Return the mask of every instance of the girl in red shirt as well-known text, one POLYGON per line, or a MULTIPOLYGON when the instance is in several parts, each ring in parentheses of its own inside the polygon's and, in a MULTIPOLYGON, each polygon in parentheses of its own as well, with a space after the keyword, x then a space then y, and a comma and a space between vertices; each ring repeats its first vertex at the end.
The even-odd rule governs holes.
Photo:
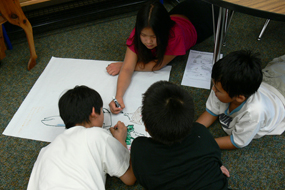
POLYGON ((181 55, 185 55, 187 51, 197 43, 201 42, 213 34, 213 24, 211 4, 206 3, 200 0, 186 0, 176 6, 168 13, 164 6, 159 1, 149 2, 139 10, 136 20, 136 24, 127 41, 127 47, 124 62, 111 63, 106 69, 110 75, 115 75, 119 74, 117 84, 116 98, 121 107, 116 107, 114 101, 111 101, 109 105, 112 113, 116 114, 120 113, 125 106, 124 104, 123 97, 131 81, 132 75, 134 71, 151 71, 160 70, 177 56, 181 55))

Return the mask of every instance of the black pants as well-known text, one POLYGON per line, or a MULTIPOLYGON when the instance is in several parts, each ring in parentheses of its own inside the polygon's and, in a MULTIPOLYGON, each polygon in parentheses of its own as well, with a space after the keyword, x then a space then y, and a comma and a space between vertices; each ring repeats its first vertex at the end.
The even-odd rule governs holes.
MULTIPOLYGON (((197 43, 199 43, 203 41, 209 37, 213 35, 213 26, 212 9, 212 5, 201 0, 185 0, 173 8, 169 13, 170 15, 175 14, 180 14, 186 16, 191 22, 194 26, 196 30, 197 34, 197 43)), ((215 19, 215 23, 216 25, 217 21, 219 11, 218 7, 214 7, 215 19)))

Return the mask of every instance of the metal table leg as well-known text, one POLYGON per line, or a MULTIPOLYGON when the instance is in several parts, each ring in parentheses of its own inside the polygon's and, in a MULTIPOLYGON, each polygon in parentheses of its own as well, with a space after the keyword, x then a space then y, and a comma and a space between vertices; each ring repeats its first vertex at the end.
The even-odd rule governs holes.
POLYGON ((221 7, 220 6, 219 11, 218 21, 215 33, 215 40, 214 49, 213 60, 213 64, 220 59, 220 53, 223 42, 223 37, 225 33, 225 25, 226 11, 227 9, 221 7))

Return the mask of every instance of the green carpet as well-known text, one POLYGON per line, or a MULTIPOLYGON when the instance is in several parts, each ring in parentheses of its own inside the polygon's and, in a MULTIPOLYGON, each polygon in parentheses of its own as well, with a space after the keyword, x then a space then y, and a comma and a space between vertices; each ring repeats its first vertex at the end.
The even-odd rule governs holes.
MULTIPOLYGON (((0 72, 0 114, 0 129, 2 133, 23 101, 35 82, 42 72, 52 56, 68 58, 123 61, 126 48, 125 42, 134 26, 135 20, 135 13, 112 17, 52 30, 48 30, 34 36, 36 49, 38 57, 37 64, 31 71, 26 70, 29 57, 29 48, 25 38, 21 39, 11 38, 14 49, 6 51, 6 57, 1 61, 0 72)), ((284 134, 280 136, 266 136, 260 139, 253 140, 251 144, 245 148, 236 150, 222 150, 222 156, 223 164, 230 170, 229 187, 233 189, 285 189, 285 138, 284 134)), ((274 58, 285 54, 285 22, 271 21, 260 42, 256 40, 265 21, 265 18, 259 18, 239 13, 235 13, 227 35, 226 44, 222 49, 222 53, 226 54, 232 51, 242 49, 249 49, 259 53, 263 63, 263 67, 274 58)), ((0 135, 0 189, 8 190, 17 189, 15 190, 26 189, 32 167, 41 148, 47 145, 48 143, 0 135)), ((183 86, 183 88, 190 92, 194 99, 196 111, 196 119, 205 109, 205 104, 210 90, 194 88, 183 86)), ((170 81, 180 86, 188 55, 174 58, 171 63, 172 67, 170 81)), ((143 189, 137 182, 134 186, 127 187, 118 178, 108 177, 105 189, 143 189)), ((214 45, 212 37, 195 46, 191 49, 209 52, 213 52, 214 45)), ((225 135, 219 123, 215 122, 208 130, 216 137, 225 135)), ((95 75, 93 80, 98 80, 95 75)))

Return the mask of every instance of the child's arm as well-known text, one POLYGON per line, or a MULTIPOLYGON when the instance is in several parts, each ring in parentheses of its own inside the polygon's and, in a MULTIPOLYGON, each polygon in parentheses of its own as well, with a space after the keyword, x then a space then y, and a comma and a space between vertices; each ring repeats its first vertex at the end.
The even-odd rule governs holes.
POLYGON ((155 71, 159 70, 169 63, 171 61, 177 56, 173 55, 164 55, 164 57, 161 65, 156 67, 154 67, 156 63, 154 60, 144 65, 143 63, 139 62, 136 64, 135 71, 155 71))
MULTIPOLYGON (((118 122, 115 126, 110 128, 110 131, 114 137, 115 138, 126 148, 127 148, 126 142, 125 142, 127 134, 127 127, 120 121, 118 121, 118 122)), ((136 177, 134 175, 131 163, 131 159, 130 162, 130 164, 128 169, 127 170, 120 178, 126 185, 133 185, 135 183, 136 179, 136 177)))
POLYGON ((136 178, 133 172, 131 161, 130 159, 130 165, 128 169, 123 176, 120 177, 121 180, 127 185, 132 185, 136 182, 136 178))
POLYGON ((220 148, 221 149, 237 149, 232 143, 230 137, 231 136, 225 136, 223 137, 215 138, 216 141, 220 148))
MULTIPOLYGON (((156 63, 155 61, 151 61, 145 65, 143 63, 139 62, 136 64, 135 71, 153 71, 160 70, 162 68, 175 58, 177 56, 171 55, 165 55, 163 61, 161 65, 154 68, 153 68, 156 63)), ((106 69, 109 74, 114 76, 118 74, 119 74, 120 71, 123 64, 123 62, 115 62, 117 63, 113 63, 109 64, 107 68, 106 69)))
POLYGON ((195 121, 203 125, 208 128, 217 118, 217 116, 214 116, 209 113, 206 111, 195 121))
POLYGON ((112 113, 116 114, 120 113, 123 108, 125 107, 123 99, 125 92, 130 84, 133 73, 134 72, 137 61, 137 56, 131 49, 127 47, 126 53, 125 57, 124 62, 122 65, 122 67, 118 77, 117 84, 116 98, 119 103, 121 107, 122 108, 117 108, 114 102, 115 101, 111 101, 109 105, 112 113))

